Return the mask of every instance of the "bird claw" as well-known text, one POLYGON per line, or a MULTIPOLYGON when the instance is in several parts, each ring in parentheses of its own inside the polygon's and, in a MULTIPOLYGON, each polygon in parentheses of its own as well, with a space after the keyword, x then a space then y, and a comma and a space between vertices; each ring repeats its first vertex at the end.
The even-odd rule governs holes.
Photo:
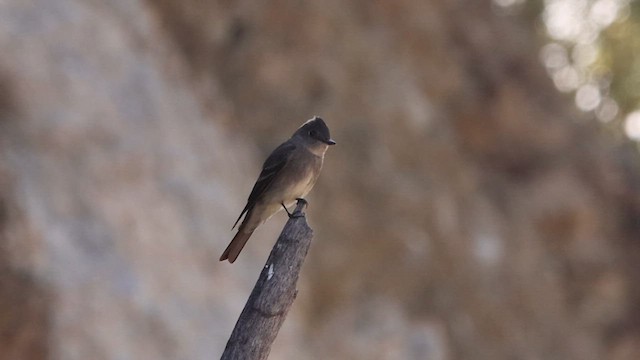
MULTIPOLYGON (((292 213, 290 212, 284 204, 285 203, 281 203, 281 205, 287 214, 287 216, 291 219, 303 217, 305 217, 305 214, 301 211, 295 211, 292 213)), ((308 205, 308 201, 303 198, 297 198, 295 199, 299 202, 303 202, 305 204, 303 205, 308 205)))

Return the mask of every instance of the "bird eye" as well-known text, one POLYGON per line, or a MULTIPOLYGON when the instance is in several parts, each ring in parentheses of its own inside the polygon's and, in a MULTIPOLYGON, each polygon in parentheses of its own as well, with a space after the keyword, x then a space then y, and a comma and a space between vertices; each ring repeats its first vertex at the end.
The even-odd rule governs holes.
POLYGON ((311 137, 315 137, 317 134, 317 132, 315 130, 311 130, 310 132, 309 130, 309 134, 311 137))

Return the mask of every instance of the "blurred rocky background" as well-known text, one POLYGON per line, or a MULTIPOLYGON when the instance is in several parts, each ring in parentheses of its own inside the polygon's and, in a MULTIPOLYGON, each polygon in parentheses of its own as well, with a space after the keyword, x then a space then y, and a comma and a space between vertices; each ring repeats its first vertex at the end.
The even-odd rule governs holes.
POLYGON ((106 0, 2 0, 0 8, 0 359, 217 359, 286 217, 280 213, 257 231, 234 266, 216 260, 233 235, 230 228, 243 206, 265 156, 307 119, 318 114, 327 121, 338 144, 328 152, 322 176, 309 198, 308 220, 316 235, 299 284, 300 294, 273 347, 271 359, 413 359, 640 360, 640 158, 632 138, 640 136, 640 7, 626 0, 502 0, 298 1, 106 0))

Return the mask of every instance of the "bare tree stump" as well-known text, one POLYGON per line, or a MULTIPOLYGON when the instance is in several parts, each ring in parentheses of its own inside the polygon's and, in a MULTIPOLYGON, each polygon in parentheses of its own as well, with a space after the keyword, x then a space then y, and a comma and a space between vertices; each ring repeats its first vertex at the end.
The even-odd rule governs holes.
POLYGON ((297 294, 296 286, 300 270, 309 248, 313 235, 313 231, 308 225, 303 212, 306 202, 299 200, 293 215, 286 224, 271 252, 269 257, 238 320, 222 355, 221 360, 228 360, 237 359, 248 360, 267 359, 272 344, 297 294))

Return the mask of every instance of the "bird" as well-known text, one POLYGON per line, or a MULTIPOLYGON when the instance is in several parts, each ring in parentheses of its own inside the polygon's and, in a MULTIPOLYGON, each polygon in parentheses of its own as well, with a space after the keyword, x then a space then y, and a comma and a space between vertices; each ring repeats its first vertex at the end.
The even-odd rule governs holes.
POLYGON ((284 209, 289 217, 294 217, 286 208, 294 204, 296 200, 303 200, 315 184, 322 168, 325 153, 329 147, 337 143, 330 137, 330 131, 322 118, 315 116, 299 127, 288 140, 281 144, 268 156, 263 165, 260 173, 251 191, 245 206, 232 228, 233 230, 244 214, 244 218, 235 235, 220 257, 220 261, 228 260, 231 264, 235 261, 248 240, 257 227, 279 211, 284 209))

